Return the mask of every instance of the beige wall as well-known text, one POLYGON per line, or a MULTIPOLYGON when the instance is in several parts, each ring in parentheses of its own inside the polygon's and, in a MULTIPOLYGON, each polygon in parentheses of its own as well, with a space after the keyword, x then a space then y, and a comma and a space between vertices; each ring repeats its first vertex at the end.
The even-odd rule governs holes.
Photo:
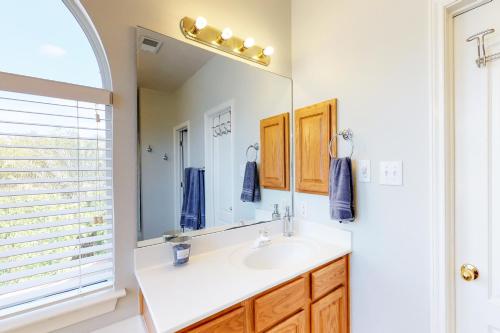
POLYGON ((86 332, 138 313, 136 283, 133 272, 133 250, 136 244, 137 198, 137 153, 136 78, 135 27, 139 25, 184 40, 178 27, 180 19, 184 16, 205 16, 211 24, 218 27, 230 26, 236 35, 243 36, 252 35, 260 45, 274 45, 276 51, 268 70, 287 76, 291 74, 290 49, 290 0, 275 0, 271 1, 249 0, 241 1, 221 0, 82 0, 82 3, 96 27, 106 51, 111 70, 114 96, 114 164, 116 254, 116 286, 127 288, 128 294, 126 298, 120 300, 116 312, 58 331, 71 333, 86 332))
MULTIPOLYGON (((372 183, 357 183, 358 215, 356 223, 343 225, 329 219, 327 197, 300 194, 296 196, 296 212, 300 214, 302 205, 306 205, 307 217, 354 232, 351 278, 352 333, 381 333, 392 332, 421 333, 430 331, 430 223, 429 123, 428 2, 421 0, 389 0, 367 1, 335 0, 292 0, 292 62, 294 86, 294 109, 337 96, 339 100, 339 129, 350 127, 354 131, 355 149, 354 159, 370 159, 372 163, 372 183), (404 186, 400 187, 378 185, 378 163, 382 160, 404 160, 404 186)), ((341 152, 346 153, 347 147, 341 142, 341 152)))

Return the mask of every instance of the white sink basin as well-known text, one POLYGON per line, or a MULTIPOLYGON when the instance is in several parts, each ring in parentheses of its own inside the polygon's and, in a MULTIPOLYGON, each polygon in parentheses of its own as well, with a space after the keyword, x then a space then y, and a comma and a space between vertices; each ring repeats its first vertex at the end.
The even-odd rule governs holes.
POLYGON ((317 245, 308 240, 293 238, 288 239, 274 239, 271 244, 260 248, 254 249, 247 247, 236 251, 231 258, 234 263, 239 263, 249 268, 259 270, 281 269, 302 263, 314 257, 318 250, 317 245))

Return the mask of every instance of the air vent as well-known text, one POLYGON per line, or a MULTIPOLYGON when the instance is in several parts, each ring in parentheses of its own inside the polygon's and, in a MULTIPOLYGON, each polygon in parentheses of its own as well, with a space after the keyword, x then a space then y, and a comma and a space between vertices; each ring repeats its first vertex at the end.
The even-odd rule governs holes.
POLYGON ((142 36, 140 42, 140 48, 144 51, 150 52, 156 54, 159 50, 162 44, 162 42, 146 36, 142 36))

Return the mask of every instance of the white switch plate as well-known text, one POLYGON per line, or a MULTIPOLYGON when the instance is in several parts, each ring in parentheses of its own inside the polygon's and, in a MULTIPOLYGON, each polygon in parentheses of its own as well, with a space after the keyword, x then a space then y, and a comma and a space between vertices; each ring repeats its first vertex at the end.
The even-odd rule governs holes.
POLYGON ((358 163, 358 177, 357 177, 359 182, 368 183, 371 181, 371 164, 370 160, 359 160, 358 163))
POLYGON ((379 183, 383 185, 402 186, 403 184, 403 161, 380 161, 380 170, 379 183))

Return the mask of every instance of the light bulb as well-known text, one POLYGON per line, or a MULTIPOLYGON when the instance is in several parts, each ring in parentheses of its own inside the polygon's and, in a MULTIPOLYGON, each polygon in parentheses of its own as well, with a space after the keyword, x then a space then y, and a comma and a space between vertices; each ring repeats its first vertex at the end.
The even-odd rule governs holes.
POLYGON ((207 20, 203 17, 199 16, 201 17, 197 17, 195 22, 195 26, 197 30, 200 30, 204 29, 207 25, 207 20))
POLYGON ((268 46, 264 48, 263 53, 266 56, 271 56, 274 52, 274 48, 272 46, 268 46))
POLYGON ((255 43, 255 40, 251 37, 249 37, 245 39, 243 45, 245 49, 247 49, 253 47, 255 43))
POLYGON ((233 33, 232 34, 232 30, 229 28, 224 28, 222 32, 220 37, 221 37, 222 40, 227 40, 231 38, 233 33))

